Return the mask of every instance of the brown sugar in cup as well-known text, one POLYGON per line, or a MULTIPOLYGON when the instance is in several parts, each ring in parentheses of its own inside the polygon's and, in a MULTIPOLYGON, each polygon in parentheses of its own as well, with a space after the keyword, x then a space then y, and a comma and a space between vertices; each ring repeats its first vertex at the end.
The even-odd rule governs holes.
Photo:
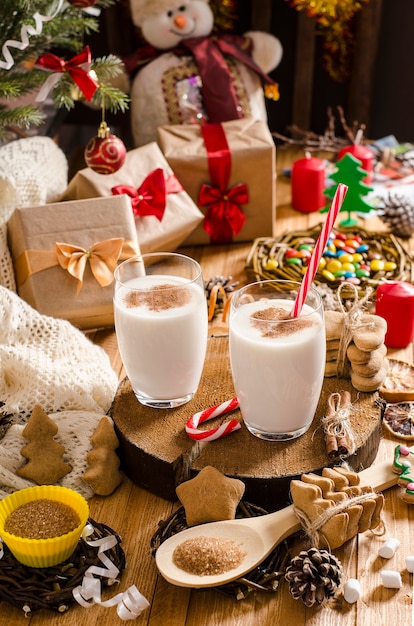
POLYGON ((89 507, 85 498, 73 490, 64 487, 47 485, 31 487, 19 490, 4 498, 0 502, 0 535, 16 559, 21 563, 30 567, 43 568, 52 566, 62 562, 69 558, 76 548, 82 532, 87 522, 89 514, 89 507), (25 517, 18 512, 24 512, 25 517))

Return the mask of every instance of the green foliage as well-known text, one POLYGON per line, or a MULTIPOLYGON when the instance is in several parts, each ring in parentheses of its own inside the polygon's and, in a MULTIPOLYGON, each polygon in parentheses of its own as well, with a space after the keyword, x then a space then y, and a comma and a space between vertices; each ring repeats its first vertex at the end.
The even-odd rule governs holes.
MULTIPOLYGON (((11 40, 19 42, 20 46, 7 45, 13 63, 9 69, 0 68, 0 136, 5 135, 10 127, 15 127, 27 129, 32 125, 39 125, 42 120, 42 114, 36 104, 19 106, 18 99, 41 87, 51 72, 35 68, 36 60, 48 50, 67 61, 84 48, 86 36, 99 30, 99 18, 73 6, 64 0, 59 12, 51 19, 45 19, 53 15, 59 6, 59 0, 0 0, 0 60, 4 63, 7 59, 4 55, 4 44, 11 40)), ((128 107, 128 96, 111 85, 111 79, 122 71, 122 61, 113 55, 95 59, 91 49, 92 59, 91 69, 99 85, 91 103, 98 107, 104 106, 114 112, 125 111, 128 107)), ((66 72, 62 76, 49 94, 56 108, 73 109, 77 100, 84 97, 66 72)), ((93 6, 103 11, 118 0, 101 0, 93 6)))

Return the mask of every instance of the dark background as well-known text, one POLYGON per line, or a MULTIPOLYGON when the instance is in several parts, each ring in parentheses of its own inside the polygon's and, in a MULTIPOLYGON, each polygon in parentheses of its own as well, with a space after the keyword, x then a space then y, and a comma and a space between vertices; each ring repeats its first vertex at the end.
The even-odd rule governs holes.
MULTIPOLYGON (((372 76, 367 76, 371 102, 366 119, 351 120, 347 116, 350 79, 340 83, 331 78, 322 64, 322 39, 317 35, 315 50, 310 121, 308 129, 320 134, 326 130, 328 120, 327 113, 329 106, 335 111, 338 105, 343 107, 348 124, 356 121, 366 125, 366 136, 372 140, 391 134, 401 142, 414 142, 414 0, 374 0, 381 5, 379 34, 372 76)), ((278 102, 268 101, 269 126, 271 131, 287 134, 292 121, 292 114, 298 18, 298 12, 286 0, 271 0, 271 12, 268 29, 280 39, 284 50, 282 61, 271 75, 279 85, 281 97, 278 102)), ((130 22, 126 0, 102 12, 100 31, 89 40, 93 56, 99 56, 111 52, 122 57, 134 50, 140 42, 139 34, 130 22)), ((243 33, 251 28, 253 11, 260 17, 261 0, 238 0, 238 20, 235 26, 236 32, 243 33)), ((82 119, 88 123, 99 125, 99 113, 82 110, 82 119)), ((67 121, 77 123, 80 114, 75 111, 67 121)), ((126 120, 121 120, 121 127, 125 127, 126 120)), ((338 136, 343 131, 339 123, 338 136)), ((118 124, 119 116, 113 123, 118 124)))

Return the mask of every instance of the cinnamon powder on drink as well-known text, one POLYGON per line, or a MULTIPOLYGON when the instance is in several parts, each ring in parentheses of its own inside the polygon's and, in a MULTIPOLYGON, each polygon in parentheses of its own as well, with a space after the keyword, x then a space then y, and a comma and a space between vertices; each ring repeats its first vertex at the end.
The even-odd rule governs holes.
POLYGON ((276 338, 277 337, 285 337, 306 328, 310 327, 314 323, 310 320, 304 319, 291 318, 290 313, 285 309, 281 307, 268 307, 268 308, 257 311, 250 316, 251 325, 256 328, 261 332, 262 337, 276 338))
POLYGON ((172 284, 161 284, 142 290, 132 291, 126 295, 124 302, 128 308, 143 306, 147 306, 151 311, 158 311, 181 307, 187 304, 191 298, 191 293, 189 289, 181 287, 177 288, 172 284))

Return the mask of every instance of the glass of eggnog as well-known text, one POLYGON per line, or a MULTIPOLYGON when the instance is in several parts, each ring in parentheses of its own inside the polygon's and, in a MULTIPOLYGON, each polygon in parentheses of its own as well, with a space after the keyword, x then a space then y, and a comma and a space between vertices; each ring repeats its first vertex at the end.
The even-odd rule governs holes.
POLYGON ((188 402, 194 395, 198 387, 204 365, 208 331, 207 306, 200 264, 192 258, 176 253, 150 253, 134 257, 120 264, 115 271, 114 314, 116 335, 120 354, 125 370, 137 399, 144 405, 155 408, 173 408, 188 402))
POLYGON ((269 280, 250 284, 236 291, 232 296, 229 323, 229 346, 232 377, 243 420, 248 430, 257 437, 272 441, 284 441, 296 438, 306 432, 313 420, 323 384, 326 350, 323 303, 320 295, 314 287, 310 287, 299 317, 291 317, 291 312, 300 284, 292 281, 269 280))

